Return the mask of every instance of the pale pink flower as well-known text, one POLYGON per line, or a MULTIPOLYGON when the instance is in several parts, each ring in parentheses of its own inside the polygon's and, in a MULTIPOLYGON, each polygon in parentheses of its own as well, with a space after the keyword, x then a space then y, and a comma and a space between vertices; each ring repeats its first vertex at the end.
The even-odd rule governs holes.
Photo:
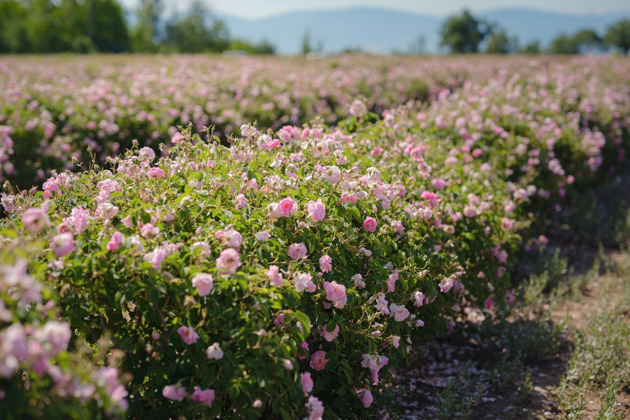
POLYGON ((109 251, 113 251, 117 249, 122 243, 124 240, 124 236, 119 231, 115 231, 110 238, 110 239, 107 244, 107 248, 109 251))
POLYGON ((294 278, 295 287, 297 291, 302 292, 305 290, 311 293, 315 292, 316 286, 312 280, 312 275, 307 273, 297 272, 294 278))
POLYGON ((389 315, 390 313, 388 306, 388 301, 387 301, 383 292, 379 292, 377 296, 376 303, 374 306, 376 309, 384 314, 389 315))
POLYGON ((172 136, 171 141, 174 144, 176 144, 184 140, 184 136, 179 132, 177 132, 172 136))
POLYGON ((36 331, 32 336, 41 343, 47 351, 46 352, 47 356, 52 357, 67 349, 72 333, 68 323, 56 321, 48 321, 44 326, 44 327, 36 331))
POLYGON ((138 156, 139 155, 140 160, 151 161, 155 158, 155 153, 151 148, 147 147, 144 147, 139 150, 138 156))
POLYGON ((408 318, 410 314, 408 310, 402 305, 397 305, 393 303, 389 306, 390 312, 390 316, 394 317, 395 321, 399 322, 403 321, 408 318))
POLYGON ((319 198, 317 201, 310 201, 306 206, 307 211, 310 218, 314 221, 324 221, 326 211, 325 206, 319 198))
POLYGON ((50 224, 50 221, 45 211, 38 207, 36 208, 30 208, 25 211, 22 215, 21 219, 25 226, 31 233, 36 234, 40 232, 43 228, 50 224))
POLYGON ((417 307, 422 307, 425 299, 425 294, 421 292, 415 292, 412 297, 415 300, 414 305, 417 307))
POLYGON ((204 296, 208 295, 213 288, 213 275, 206 273, 197 273, 192 279, 192 284, 197 290, 198 296, 204 296))
MULTIPOLYGON (((169 251, 165 247, 159 246, 152 251, 144 255, 143 259, 151 263, 154 269, 159 270, 164 259, 169 255, 169 251)), ((139 245, 143 247, 142 243, 138 239, 139 245)))
POLYGON ((371 217, 367 217, 364 222, 363 227, 369 232, 373 232, 376 230, 377 224, 376 220, 375 219, 371 217))
POLYGON ((147 172, 147 174, 150 178, 155 179, 159 179, 163 178, 165 174, 163 170, 161 168, 155 167, 151 167, 147 172))
POLYGON ((342 285, 335 282, 337 281, 329 282, 324 281, 324 288, 326 292, 326 298, 332 302, 334 307, 340 309, 344 307, 347 302, 346 288, 342 285))
POLYGON ((302 388, 305 394, 306 395, 307 395, 312 391, 314 383, 313 382, 310 372, 305 372, 300 374, 300 380, 302 388))
POLYGON ((266 231, 261 231, 257 233, 256 234, 255 236, 258 241, 263 242, 267 241, 270 237, 270 236, 269 232, 265 230, 266 231))
POLYGON ((131 218, 131 215, 129 215, 122 219, 121 220, 121 221, 125 227, 130 228, 132 225, 133 227, 133 222, 131 218))
MULTIPOLYGON (((89 211, 80 207, 74 207, 71 212, 72 226, 73 224, 77 233, 82 233, 87 226, 89 221, 90 216, 89 215, 89 211)), ((64 221, 65 223, 65 218, 64 221)))
POLYGON ((399 348, 400 338, 399 336, 393 336, 392 339, 392 345, 397 349, 399 348))
POLYGON ((242 265, 238 252, 232 248, 227 248, 221 252, 220 256, 216 261, 217 268, 222 271, 228 274, 234 274, 238 268, 242 265))
POLYGON ((223 350, 220 347, 219 343, 217 342, 216 342, 206 348, 205 352, 207 357, 212 360, 219 360, 223 358, 224 354, 223 350))
POLYGON ((314 397, 310 396, 305 406, 308 408, 309 414, 308 420, 323 420, 324 407, 321 401, 314 397))
POLYGON ((399 277, 399 275, 398 271, 393 272, 395 273, 390 274, 386 283, 387 284, 388 292, 394 292, 395 288, 395 284, 399 277))
POLYGON ((198 386, 194 386, 194 391, 191 395, 192 401, 202 403, 208 406, 211 406, 215 397, 215 391, 212 389, 202 389, 198 386))
POLYGON ((270 282, 271 285, 276 286, 280 286, 283 284, 283 280, 282 275, 279 271, 279 267, 275 265, 270 265, 268 269, 265 274, 269 278, 270 282))
POLYGON ((236 209, 242 209, 246 207, 248 203, 248 199, 242 194, 238 194, 235 198, 234 200, 236 209))
POLYGON ((260 399, 256 399, 252 404, 253 407, 256 408, 261 408, 262 406, 262 401, 260 399))
POLYGON ((333 269, 331 264, 332 260, 331 256, 325 255, 321 257, 320 256, 319 262, 320 268, 322 272, 329 272, 333 269))
POLYGON ((307 251, 306 246, 302 243, 294 243, 289 246, 288 255, 288 256, 294 260, 302 259, 303 258, 307 255, 307 251))
POLYGON ((364 389, 362 393, 362 403, 365 408, 367 408, 371 405, 373 401, 373 397, 371 391, 367 389, 364 389))
POLYGON ((340 330, 340 328, 338 324, 336 324, 334 330, 329 332, 327 329, 327 324, 324 324, 323 328, 322 329, 321 335, 326 341, 331 342, 335 339, 336 339, 340 330))
POLYGON ((58 258, 67 255, 75 249, 75 245, 72 233, 67 232, 58 234, 52 237, 50 247, 58 258))
POLYGON ((442 292, 446 293, 451 290, 455 283, 454 284, 454 279, 453 279, 449 277, 445 277, 447 278, 444 278, 440 281, 439 286, 442 292))
POLYGON ((359 288, 361 289, 365 288, 366 285, 361 274, 355 274, 351 279, 353 280, 355 288, 359 288))
POLYGON ((325 167, 323 172, 322 175, 326 181, 330 183, 331 184, 336 184, 341 178, 341 171, 338 167, 333 165, 334 166, 329 166, 325 167))
POLYGON ((186 394, 186 389, 179 383, 175 385, 168 385, 163 388, 162 395, 166 398, 172 400, 178 401, 182 401, 186 394))
POLYGON ((350 114, 358 118, 360 118, 364 116, 368 112, 367 107, 364 102, 359 99, 355 99, 351 104, 349 110, 350 114))
POLYGON ((195 242, 195 243, 191 245, 191 251, 194 252, 198 249, 202 250, 198 252, 201 257, 209 257, 211 254, 211 250, 210 245, 206 242, 195 242))
POLYGON ((143 224, 140 230, 140 233, 143 238, 147 239, 151 237, 156 236, 159 232, 160 231, 159 227, 154 226, 152 223, 145 223, 147 224, 143 224))
POLYGON ((310 359, 310 367, 315 370, 319 371, 324 370, 326 363, 331 359, 326 359, 325 356, 326 356, 326 352, 321 350, 319 350, 312 355, 310 359))
POLYGON ((476 217, 474 216, 478 215, 478 210, 473 206, 466 206, 463 211, 464 216, 468 217, 469 218, 476 217))
POLYGON ((97 211, 99 216, 104 219, 108 220, 114 217, 117 213, 119 209, 118 207, 106 202, 107 203, 102 203, 97 206, 97 211))
POLYGON ((297 211, 297 207, 294 202, 291 198, 286 198, 281 200, 278 204, 277 211, 278 212, 280 217, 288 217, 296 211, 297 211))
POLYGON ((192 327, 188 326, 180 326, 177 331, 180 336, 182 339, 186 344, 190 345, 196 342, 199 338, 199 336, 192 327))

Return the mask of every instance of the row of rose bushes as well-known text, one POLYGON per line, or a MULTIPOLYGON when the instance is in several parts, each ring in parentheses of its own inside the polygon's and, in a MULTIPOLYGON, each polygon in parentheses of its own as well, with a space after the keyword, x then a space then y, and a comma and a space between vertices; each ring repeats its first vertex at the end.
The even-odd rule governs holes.
POLYGON ((518 236, 539 211, 541 216, 573 188, 588 186, 619 164, 629 140, 628 71, 616 61, 599 62, 583 59, 543 69, 531 65, 515 73, 501 72, 486 83, 465 83, 461 92, 445 92, 425 110, 389 110, 377 123, 360 102, 353 103, 353 115, 335 130, 316 125, 261 132, 246 124, 229 147, 185 133, 173 136, 174 147, 159 161, 151 149, 138 147, 123 158, 114 159, 109 170, 96 169, 80 175, 65 173, 51 177, 37 194, 5 195, 3 203, 8 214, 1 230, 7 244, 41 241, 49 247, 27 258, 31 274, 55 288, 61 313, 82 340, 96 347, 105 330, 111 332, 113 346, 125 353, 120 369, 133 375, 127 387, 131 417, 194 416, 314 418, 375 414, 390 395, 388 369, 398 364, 415 338, 440 333, 484 309, 513 299, 506 267, 513 252, 526 244, 518 236))
POLYGON ((42 183, 50 174, 50 170, 74 169, 73 159, 88 164, 92 159, 86 148, 91 148, 98 162, 103 162, 107 156, 123 152, 131 146, 131 140, 136 139, 157 151, 158 144, 169 141, 177 126, 193 123, 198 132, 205 126, 214 126, 218 134, 228 134, 238 130, 243 121, 255 121, 262 127, 277 129, 284 125, 307 123, 316 118, 327 124, 334 124, 345 115, 352 99, 361 96, 370 110, 378 113, 411 101, 430 101, 443 88, 456 89, 469 71, 479 75, 478 67, 497 68, 498 64, 480 65, 460 60, 416 60, 397 58, 346 56, 314 61, 301 59, 248 57, 234 58, 204 56, 124 57, 31 57, 0 57, 0 183, 7 179, 23 188, 42 183))
MULTIPOLYGON (((431 336, 452 327, 474 307, 488 308, 510 296, 505 264, 517 237, 513 231, 519 222, 513 213, 519 201, 506 194, 505 183, 483 167, 488 163, 481 157, 452 166, 436 165, 432 171, 422 157, 425 148, 441 160, 438 145, 397 137, 390 146, 407 146, 396 154, 382 152, 386 139, 351 135, 317 128, 286 127, 275 133, 259 133, 251 126, 243 126, 244 137, 235 139, 229 148, 186 133, 176 135, 168 156, 157 161, 152 150, 145 147, 113 160, 113 170, 95 170, 79 175, 66 173, 50 178, 36 195, 15 195, 8 205, 3 236, 35 236, 50 243, 33 262, 59 294, 58 306, 81 340, 96 345, 106 329, 115 347, 125 352, 120 369, 133 375, 127 387, 130 413, 133 417, 196 416, 315 418, 324 411, 327 417, 375 414, 389 395, 388 369, 402 361, 414 337, 431 336)), ((380 125, 382 137, 393 131, 389 123, 380 125)))

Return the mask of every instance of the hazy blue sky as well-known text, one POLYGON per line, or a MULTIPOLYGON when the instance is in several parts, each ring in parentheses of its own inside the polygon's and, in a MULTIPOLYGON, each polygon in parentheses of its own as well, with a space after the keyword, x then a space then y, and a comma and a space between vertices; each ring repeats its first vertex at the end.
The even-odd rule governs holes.
MULTIPOLYGON (((597 1, 587 0, 446 0, 206 0, 215 12, 227 13, 242 17, 252 18, 268 16, 294 10, 335 9, 359 6, 369 6, 382 7, 438 16, 443 16, 458 12, 465 7, 475 12, 511 7, 524 7, 566 13, 579 14, 600 13, 622 11, 626 12, 630 11, 630 0, 603 0, 597 1)), ((189 0, 175 1, 181 3, 189 0)), ((164 0, 169 3, 175 0, 164 0)))

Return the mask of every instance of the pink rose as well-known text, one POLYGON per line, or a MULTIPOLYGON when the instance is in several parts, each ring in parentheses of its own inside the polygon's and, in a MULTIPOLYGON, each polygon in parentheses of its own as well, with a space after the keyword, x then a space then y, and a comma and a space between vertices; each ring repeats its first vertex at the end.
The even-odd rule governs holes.
POLYGON ((162 395, 166 398, 172 400, 178 401, 182 401, 186 394, 186 390, 179 383, 175 385, 168 385, 163 388, 162 395))
POLYGON ((193 287, 197 288, 197 292, 199 296, 204 296, 208 295, 213 288, 213 275, 206 273, 200 273, 195 275, 192 279, 192 283, 193 287))
POLYGON ((331 342, 335 339, 337 338, 340 328, 338 324, 337 323, 335 327, 332 332, 331 330, 330 333, 327 328, 327 324, 325 324, 322 330, 321 335, 326 341, 331 342))
POLYGON ((331 266, 332 258, 326 254, 319 259, 320 268, 322 272, 330 272, 332 269, 332 264, 331 266))
POLYGON ((346 287, 340 284, 335 281, 331 282, 324 282, 324 288, 326 292, 326 298, 332 302, 334 307, 340 309, 344 307, 347 302, 346 287))
POLYGON ((295 260, 300 259, 305 257, 307 253, 307 251, 306 246, 302 243, 294 243, 289 246, 288 254, 291 259, 295 260))
POLYGON ((375 219, 371 217, 367 217, 364 222, 363 227, 369 232, 374 232, 376 229, 377 223, 375 219))
POLYGON ((299 272, 294 276, 294 281, 295 287, 297 291, 302 292, 305 290, 311 293, 315 292, 316 287, 312 280, 312 275, 305 273, 299 272))
POLYGON ((325 217, 326 211, 325 206, 319 198, 317 201, 310 201, 306 206, 309 217, 314 221, 323 221, 325 217))
POLYGON ((280 216, 284 217, 288 217, 297 210, 296 206, 291 198, 286 198, 282 200, 281 200, 278 205, 278 210, 280 214, 280 216))
POLYGON ((235 270, 243 264, 240 260, 238 252, 232 248, 227 248, 221 252, 220 256, 216 261, 217 268, 229 274, 233 274, 237 271, 235 270))
POLYGON ((316 398, 317 397, 310 396, 305 406, 308 408, 309 414, 308 420, 322 420, 324 411, 324 407, 321 401, 316 398))
POLYGON ((42 229, 50 223, 50 221, 46 213, 43 209, 39 208, 28 208, 22 215, 21 219, 25 226, 31 233, 35 234, 39 233, 42 229))
POLYGON ((193 328, 189 326, 180 326, 177 331, 180 336, 182 339, 186 344, 190 345, 194 343, 199 339, 199 335, 195 332, 193 328))
POLYGON ((72 252, 75 248, 75 244, 71 233, 66 232, 58 234, 52 237, 50 247, 54 252, 56 257, 62 257, 72 252))
POLYGON ((313 380, 312 380, 310 372, 305 372, 300 374, 300 379, 303 391, 307 395, 312 391, 313 387, 313 380))
POLYGON ((208 406, 211 406, 215 397, 215 391, 212 389, 206 389, 202 390, 199 386, 195 386, 194 391, 191 395, 192 401, 202 403, 208 406))
POLYGON ((390 316, 394 317, 395 321, 399 322, 403 321, 407 318, 408 318, 410 314, 408 310, 402 305, 397 305, 392 303, 389 308, 390 310, 390 316))
POLYGON ((163 170, 157 167, 152 167, 147 171, 147 175, 151 178, 155 179, 159 179, 163 178, 165 174, 163 170))
POLYGON ((312 355, 310 361, 310 367, 315 370, 319 371, 324 370, 326 363, 330 360, 325 358, 326 354, 326 352, 325 351, 319 350, 312 355))
POLYGON ((154 236, 158 234, 160 230, 159 227, 154 226, 152 223, 147 223, 141 226, 140 232, 141 236, 146 239, 154 236))
POLYGON ((362 394, 362 403, 365 408, 369 407, 372 403, 373 401, 373 397, 371 391, 365 388, 362 394))
POLYGON ((494 306, 494 302, 492 298, 487 298, 484 302, 484 304, 485 308, 490 310, 494 306))
POLYGON ((107 248, 109 251, 113 251, 117 249, 122 243, 124 240, 124 236, 119 231, 115 231, 112 235, 108 243, 107 244, 107 248))
POLYGON ((454 284, 454 279, 447 277, 448 278, 444 278, 440 281, 439 286, 442 292, 446 293, 451 290, 455 283, 454 284))
POLYGON ((265 274, 270 281, 270 284, 274 286, 281 286, 283 282, 283 279, 281 274, 279 271, 279 267, 275 265, 270 265, 268 269, 265 274))

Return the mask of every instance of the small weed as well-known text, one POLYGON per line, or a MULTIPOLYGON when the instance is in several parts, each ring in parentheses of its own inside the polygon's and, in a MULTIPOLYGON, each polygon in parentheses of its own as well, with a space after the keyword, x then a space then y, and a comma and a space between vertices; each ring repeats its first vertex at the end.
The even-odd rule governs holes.
POLYGON ((462 377, 456 377, 452 378, 442 392, 437 395, 437 410, 435 414, 435 418, 441 420, 446 420, 456 418, 461 418, 466 419, 470 416, 473 406, 479 402, 486 387, 482 386, 474 392, 470 389, 471 385, 468 379, 468 373, 467 369, 462 377))

